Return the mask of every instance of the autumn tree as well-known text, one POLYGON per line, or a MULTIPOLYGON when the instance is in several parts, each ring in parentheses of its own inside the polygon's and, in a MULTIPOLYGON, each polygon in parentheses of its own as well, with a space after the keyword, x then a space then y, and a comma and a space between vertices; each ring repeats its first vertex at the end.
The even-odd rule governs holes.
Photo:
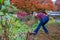
POLYGON ((20 9, 22 10, 22 9, 26 11, 36 11, 42 9, 51 10, 55 10, 55 7, 52 1, 50 0, 10 0, 11 4, 15 4, 13 5, 20 9))
POLYGON ((57 11, 60 11, 60 0, 56 0, 56 3, 57 11))

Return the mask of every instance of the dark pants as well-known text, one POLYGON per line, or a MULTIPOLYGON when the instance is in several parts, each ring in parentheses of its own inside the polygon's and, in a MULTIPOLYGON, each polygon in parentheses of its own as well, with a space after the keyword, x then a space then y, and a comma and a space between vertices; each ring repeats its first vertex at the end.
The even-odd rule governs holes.
POLYGON ((46 27, 45 28, 45 24, 49 21, 49 17, 47 16, 45 17, 44 18, 40 20, 40 22, 35 30, 34 29, 35 35, 36 35, 41 27, 42 26, 46 34, 47 33, 48 35, 48 31, 46 27))

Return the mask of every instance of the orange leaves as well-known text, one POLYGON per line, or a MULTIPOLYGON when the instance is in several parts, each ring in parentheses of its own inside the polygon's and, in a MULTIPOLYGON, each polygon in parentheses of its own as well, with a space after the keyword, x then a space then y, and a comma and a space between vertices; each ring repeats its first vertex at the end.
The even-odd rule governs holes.
POLYGON ((15 5, 13 6, 17 6, 18 1, 16 0, 10 0, 10 3, 13 4, 15 5))
POLYGON ((17 3, 19 1, 15 0, 10 0, 11 3, 17 3))
POLYGON ((33 0, 32 3, 34 5, 38 3, 38 0, 33 0))
POLYGON ((18 8, 22 9, 25 8, 26 10, 30 10, 33 11, 37 10, 41 8, 49 10, 53 10, 54 8, 54 6, 51 0, 11 0, 11 3, 15 3, 13 4, 18 8))
POLYGON ((47 0, 45 1, 41 4, 41 8, 43 8, 49 10, 56 10, 56 8, 52 2, 51 0, 47 0))
POLYGON ((25 5, 27 9, 31 9, 31 2, 27 1, 26 0, 25 5))

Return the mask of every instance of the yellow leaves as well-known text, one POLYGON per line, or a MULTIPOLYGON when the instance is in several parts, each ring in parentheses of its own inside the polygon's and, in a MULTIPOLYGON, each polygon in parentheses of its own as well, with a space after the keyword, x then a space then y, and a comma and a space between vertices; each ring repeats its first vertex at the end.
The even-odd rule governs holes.
POLYGON ((0 4, 4 4, 4 0, 0 0, 0 4))

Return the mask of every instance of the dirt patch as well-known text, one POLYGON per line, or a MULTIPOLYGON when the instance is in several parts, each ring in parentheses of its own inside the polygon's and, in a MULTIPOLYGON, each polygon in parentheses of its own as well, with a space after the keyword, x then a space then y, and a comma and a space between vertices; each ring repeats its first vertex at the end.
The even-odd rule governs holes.
POLYGON ((49 34, 44 34, 46 33, 42 30, 39 31, 36 37, 37 37, 37 40, 60 40, 60 27, 58 25, 54 24, 50 25, 47 27, 49 32, 49 34))

